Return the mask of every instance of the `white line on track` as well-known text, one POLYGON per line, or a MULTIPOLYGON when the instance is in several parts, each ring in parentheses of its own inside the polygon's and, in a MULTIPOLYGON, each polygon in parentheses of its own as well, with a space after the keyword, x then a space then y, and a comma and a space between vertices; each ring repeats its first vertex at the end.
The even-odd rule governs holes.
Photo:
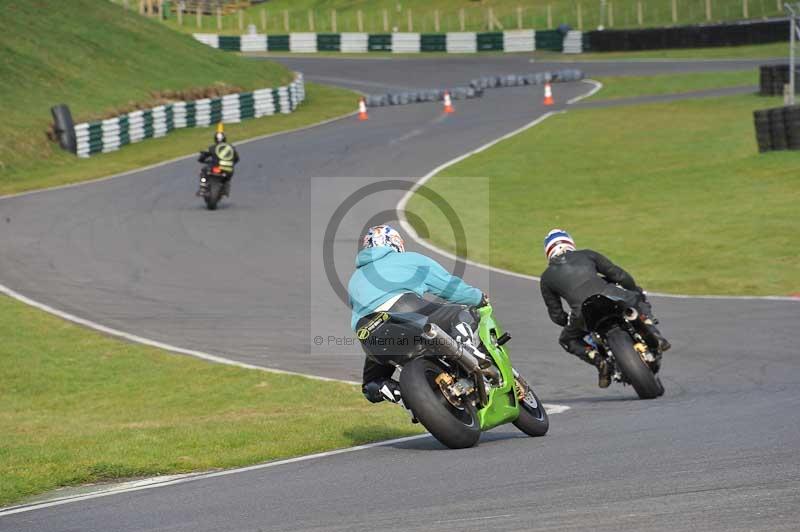
POLYGON ((603 88, 603 84, 598 81, 590 79, 581 80, 582 83, 586 83, 594 86, 594 88, 587 93, 584 94, 571 99, 567 101, 567 105, 571 105, 580 101, 584 99, 592 96, 596 93, 603 88))

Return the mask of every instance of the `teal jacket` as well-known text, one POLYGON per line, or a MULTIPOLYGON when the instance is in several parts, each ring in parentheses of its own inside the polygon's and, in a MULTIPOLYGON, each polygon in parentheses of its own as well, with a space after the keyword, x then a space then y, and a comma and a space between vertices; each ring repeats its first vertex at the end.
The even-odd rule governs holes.
POLYGON ((471 305, 478 305, 482 297, 482 292, 449 273, 437 262, 423 255, 412 252, 400 253, 389 247, 363 248, 356 257, 356 269, 349 282, 348 290, 350 303, 352 310, 351 327, 355 332, 357 322, 363 317, 371 313, 382 304, 394 296, 409 292, 422 296, 426 293, 431 293, 450 302, 471 305))

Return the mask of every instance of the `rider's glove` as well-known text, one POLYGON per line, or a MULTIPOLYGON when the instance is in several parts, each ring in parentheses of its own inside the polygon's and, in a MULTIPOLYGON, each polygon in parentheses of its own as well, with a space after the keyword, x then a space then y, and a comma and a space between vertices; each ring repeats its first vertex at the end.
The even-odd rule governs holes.
POLYGON ((482 297, 478 305, 476 306, 479 308, 484 307, 490 304, 490 299, 489 297, 486 293, 482 293, 482 297))

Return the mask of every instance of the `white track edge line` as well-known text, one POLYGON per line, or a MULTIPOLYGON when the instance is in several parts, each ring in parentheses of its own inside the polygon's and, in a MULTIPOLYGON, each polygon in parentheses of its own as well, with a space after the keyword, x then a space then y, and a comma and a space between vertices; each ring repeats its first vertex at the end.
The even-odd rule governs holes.
POLYGON ((241 362, 204 352, 180 347, 132 334, 91 321, 57 309, 48 305, 34 300, 0 283, 0 294, 4 294, 14 299, 63 319, 99 332, 129 341, 175 353, 186 355, 212 362, 247 369, 257 370, 271 373, 303 377, 321 381, 336 382, 360 386, 360 382, 332 378, 260 366, 241 362))
POLYGON ((590 84, 594 86, 592 90, 584 94, 573 98, 567 101, 567 105, 571 105, 580 101, 587 98, 591 97, 603 88, 603 84, 601 82, 591 79, 584 79, 580 82, 590 84))
MULTIPOLYGON (((539 282, 540 277, 499 268, 456 255, 438 247, 420 237, 408 221, 405 215, 405 209, 408 202, 417 190, 423 186, 434 176, 447 168, 488 149, 499 143, 527 130, 539 124, 551 116, 558 114, 566 113, 566 110, 548 112, 529 123, 478 148, 440 165, 418 180, 402 197, 396 208, 399 224, 415 242, 424 247, 449 259, 460 261, 471 266, 513 277, 539 282)), ((782 296, 752 296, 672 294, 647 291, 649 295, 665 298, 682 299, 739 300, 750 300, 783 301, 800 303, 800 297, 782 296)), ((596 93, 599 88, 595 87, 586 96, 596 93)), ((597 83, 592 80, 584 80, 597 83)))

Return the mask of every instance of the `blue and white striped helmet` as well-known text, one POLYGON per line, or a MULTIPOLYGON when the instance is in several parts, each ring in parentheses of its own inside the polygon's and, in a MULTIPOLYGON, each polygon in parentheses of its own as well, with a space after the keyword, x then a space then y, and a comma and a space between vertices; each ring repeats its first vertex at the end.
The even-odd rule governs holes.
POLYGON ((383 247, 390 247, 399 252, 404 252, 404 240, 398 231, 388 225, 379 225, 369 228, 363 239, 362 244, 364 248, 383 247))
POLYGON ((573 251, 576 249, 574 240, 571 237, 567 232, 561 229, 552 229, 547 235, 544 240, 544 251, 548 261, 551 257, 559 255, 567 251, 573 251))

